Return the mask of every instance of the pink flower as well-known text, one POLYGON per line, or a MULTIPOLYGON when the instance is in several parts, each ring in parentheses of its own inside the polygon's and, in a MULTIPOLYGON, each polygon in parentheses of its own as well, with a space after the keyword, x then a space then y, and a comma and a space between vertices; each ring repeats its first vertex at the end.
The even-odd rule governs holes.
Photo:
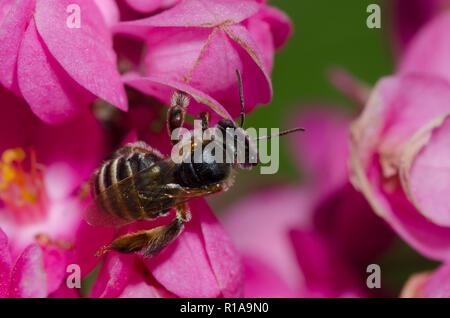
POLYGON ((450 110, 450 77, 448 57, 450 52, 450 43, 445 33, 450 25, 450 14, 446 13, 438 17, 420 31, 400 64, 399 75, 382 79, 378 82, 361 116, 351 126, 351 156, 352 182, 366 197, 377 214, 382 217, 411 245, 427 257, 443 260, 450 259, 450 227, 449 198, 447 194, 450 189, 448 160, 449 156, 450 110))
POLYGON ((349 116, 339 115, 331 111, 316 107, 297 115, 292 122, 305 128, 308 133, 295 137, 293 149, 308 173, 308 183, 302 187, 286 186, 275 189, 260 190, 240 203, 233 205, 225 215, 225 223, 243 257, 245 272, 245 287, 244 296, 249 297, 354 297, 369 296, 369 291, 365 285, 365 269, 389 245, 392 235, 384 223, 376 218, 363 197, 352 188, 348 181, 348 174, 346 169, 349 116), (267 278, 270 272, 273 278, 267 278))
POLYGON ((450 264, 445 263, 433 272, 425 272, 414 274, 407 282, 403 288, 400 297, 409 298, 450 298, 450 264))
POLYGON ((45 297, 47 294, 47 282, 42 253, 41 249, 35 244, 29 245, 17 259, 14 263, 10 252, 8 248, 8 239, 0 228, 0 297, 23 297, 28 298, 45 297))
POLYGON ((0 229, 8 238, 8 248, 12 260, 19 258, 33 245, 38 245, 44 268, 46 282, 43 287, 46 295, 58 289, 66 274, 66 266, 76 259, 75 263, 80 265, 84 274, 90 273, 97 261, 93 254, 95 249, 106 243, 113 234, 109 229, 101 229, 93 232, 82 219, 83 206, 77 191, 97 164, 102 154, 103 133, 98 123, 92 114, 86 111, 62 125, 48 126, 42 123, 29 109, 27 103, 0 87, 1 113, 0 124, 5 133, 0 140, 1 161, 0 166, 0 198, 1 202, 0 215, 0 229), (82 235, 88 235, 88 240, 82 235))
POLYGON ((118 23, 120 19, 120 13, 118 5, 117 5, 115 0, 94 0, 94 1, 101 13, 107 26, 111 27, 118 23))
POLYGON ((392 233, 383 221, 378 220, 363 196, 355 190, 349 181, 348 163, 349 159, 349 128, 351 120, 354 116, 348 113, 333 111, 321 104, 316 104, 307 108, 295 117, 292 125, 304 127, 308 131, 302 136, 292 136, 294 153, 298 161, 305 170, 311 185, 319 197, 315 207, 314 222, 316 228, 334 247, 348 262, 357 267, 366 266, 386 249, 391 241, 392 233))
MULTIPOLYGON (((192 214, 192 220, 186 224, 185 228, 178 238, 167 247, 156 257, 143 259, 140 255, 127 255, 111 252, 107 255, 91 292, 90 297, 135 297, 139 298, 144 297, 240 297, 242 293, 243 277, 240 259, 228 235, 204 200, 198 199, 189 204, 192 214)), ((167 217, 153 221, 140 222, 123 229, 121 233, 151 228, 168 222, 174 216, 171 214, 167 217)))
POLYGON ((128 6, 139 13, 146 14, 151 13, 158 10, 165 9, 172 6, 178 2, 180 0, 125 0, 128 6))
POLYGON ((80 113, 97 98, 101 98, 124 110, 128 109, 124 88, 116 67, 116 57, 112 47, 112 39, 111 34, 98 8, 93 1, 85 0, 25 0, 23 1, 3 1, 0 5, 0 40, 2 44, 0 51, 0 84, 26 100, 35 114, 46 123, 60 123, 80 113), (81 24, 77 28, 76 23, 78 8, 81 24))
MULTIPOLYGON (((173 89, 182 86, 186 91, 193 92, 197 91, 209 96, 218 104, 224 105, 233 118, 238 116, 240 108, 237 80, 235 70, 240 70, 243 76, 243 84, 246 103, 246 111, 251 111, 258 103, 267 103, 271 100, 272 88, 269 74, 272 68, 274 51, 284 44, 291 32, 292 28, 288 18, 278 10, 252 1, 230 0, 199 1, 186 0, 161 13, 144 19, 124 22, 115 29, 118 33, 135 36, 145 41, 147 47, 142 67, 143 71, 141 75, 127 74, 124 78, 125 83, 147 94, 158 98, 167 104, 173 89)), ((196 100, 189 106, 188 111, 194 114, 205 108, 196 100)), ((213 121, 225 116, 222 111, 217 114, 213 113, 213 121)))

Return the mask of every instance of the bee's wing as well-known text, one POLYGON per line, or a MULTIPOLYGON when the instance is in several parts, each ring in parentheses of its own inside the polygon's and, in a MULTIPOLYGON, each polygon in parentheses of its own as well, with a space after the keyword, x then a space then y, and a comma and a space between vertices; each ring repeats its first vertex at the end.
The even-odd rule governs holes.
POLYGON ((132 176, 124 179, 101 192, 89 205, 86 210, 85 219, 89 224, 97 226, 120 226, 148 218, 150 219, 151 212, 158 212, 163 211, 190 200, 220 191, 222 188, 218 186, 199 188, 185 188, 173 182, 173 175, 174 171, 177 166, 169 157, 156 163, 144 169, 132 176), (139 207, 145 210, 148 214, 141 217, 134 217, 128 216, 120 217, 116 215, 112 215, 107 212, 111 206, 119 207, 124 205, 122 197, 136 197, 136 192, 139 196, 139 207))
POLYGON ((112 215, 107 212, 102 208, 98 206, 98 202, 104 200, 96 198, 92 200, 88 205, 86 209, 84 214, 84 218, 88 224, 95 226, 120 226, 128 224, 133 222, 136 220, 131 220, 117 217, 112 215))

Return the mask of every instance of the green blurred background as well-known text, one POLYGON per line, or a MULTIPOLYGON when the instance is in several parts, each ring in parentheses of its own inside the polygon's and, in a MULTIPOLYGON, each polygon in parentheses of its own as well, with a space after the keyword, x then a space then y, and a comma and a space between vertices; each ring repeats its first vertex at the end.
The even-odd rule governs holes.
MULTIPOLYGON (((390 35, 389 1, 359 0, 274 0, 269 3, 281 9, 289 15, 295 27, 294 33, 288 43, 276 56, 272 77, 274 90, 273 100, 270 105, 259 107, 246 118, 246 127, 288 128, 290 117, 310 102, 324 102, 356 111, 356 107, 330 84, 327 78, 327 71, 334 66, 341 66, 367 84, 374 85, 379 78, 394 73, 395 61, 390 35), (366 26, 367 6, 375 2, 381 6, 382 29, 370 29, 366 26)), ((239 172, 234 186, 227 192, 207 199, 219 215, 231 204, 247 194, 264 187, 288 183, 298 184, 302 182, 302 169, 293 162, 288 137, 280 140, 280 169, 277 175, 260 175, 257 170, 250 172, 239 172)), ((420 256, 398 238, 378 263, 382 269, 383 286, 389 286, 394 296, 398 294, 408 277, 415 272, 433 269, 438 265, 420 256)))

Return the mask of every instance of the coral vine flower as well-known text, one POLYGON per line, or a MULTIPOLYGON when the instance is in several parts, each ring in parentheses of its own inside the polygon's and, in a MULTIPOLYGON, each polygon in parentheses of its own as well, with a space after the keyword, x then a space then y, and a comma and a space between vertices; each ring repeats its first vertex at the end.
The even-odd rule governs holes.
POLYGON ((109 229, 93 230, 82 221, 83 206, 76 191, 98 163, 102 150, 98 145, 103 143, 102 130, 94 116, 87 111, 61 125, 49 126, 42 123, 30 110, 25 102, 5 89, 0 88, 0 99, 4 102, 0 106, 2 114, 9 114, 0 118, 0 124, 5 132, 0 141, 0 199, 2 204, 0 208, 0 227, 9 240, 8 249, 12 260, 30 257, 24 251, 35 245, 39 246, 39 252, 31 251, 33 258, 42 258, 46 281, 43 286, 46 296, 59 288, 66 274, 66 265, 73 261, 81 266, 85 275, 92 269, 96 261, 92 250, 103 245, 113 233, 109 229), (84 235, 89 236, 89 242, 83 242, 84 235))
POLYGON ((116 67, 116 57, 112 47, 112 37, 96 4, 88 0, 25 0, 21 1, 3 1, 0 5, 0 40, 2 44, 0 48, 0 84, 26 100, 35 114, 45 122, 53 124, 62 122, 78 114, 97 98, 101 98, 124 110, 128 109, 124 88, 116 67), (71 27, 69 13, 72 6, 78 6, 80 22, 79 27, 71 27))
POLYGON ((449 191, 450 181, 449 171, 450 95, 450 77, 448 57, 450 52, 450 44, 446 31, 450 26, 450 13, 445 13, 435 19, 422 29, 413 41, 400 64, 398 75, 380 80, 374 89, 370 99, 361 115, 352 125, 351 154, 352 182, 366 197, 375 211, 382 217, 411 245, 424 255, 434 259, 445 260, 450 259, 450 232, 449 191))
MULTIPOLYGON (((140 20, 124 22, 115 29, 118 33, 136 36, 145 41, 147 48, 143 63, 143 75, 124 76, 125 83, 148 94, 156 97, 168 104, 173 87, 184 85, 188 91, 198 90, 225 106, 233 118, 238 116, 240 109, 239 95, 235 70, 240 70, 243 75, 243 84, 246 103, 246 111, 250 111, 259 103, 267 103, 271 100, 272 90, 269 74, 272 67, 274 50, 282 46, 291 32, 291 25, 288 18, 278 10, 252 1, 230 0, 199 1, 186 0, 159 14, 140 20)), ((199 110, 199 103, 194 102, 187 110, 195 115, 199 110)), ((217 114, 212 113, 217 118, 217 114)))

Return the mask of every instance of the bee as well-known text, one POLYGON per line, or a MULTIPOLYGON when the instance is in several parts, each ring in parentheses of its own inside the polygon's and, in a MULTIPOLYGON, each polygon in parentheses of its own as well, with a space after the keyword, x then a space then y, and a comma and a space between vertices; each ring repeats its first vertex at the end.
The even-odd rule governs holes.
MULTIPOLYGON (((185 223, 192 219, 187 203, 191 200, 224 191, 231 186, 235 168, 252 169, 258 164, 258 157, 255 145, 243 129, 244 119, 244 103, 241 74, 237 71, 241 109, 241 120, 239 126, 230 119, 221 119, 213 130, 225 135, 232 131, 234 135, 244 141, 245 157, 244 161, 237 161, 237 148, 232 148, 233 161, 211 159, 211 153, 206 151, 210 143, 216 143, 219 149, 226 149, 225 141, 212 138, 198 143, 192 137, 189 141, 192 152, 187 153, 188 158, 182 162, 175 162, 171 156, 165 157, 157 150, 140 141, 123 146, 110 156, 92 175, 90 185, 93 200, 85 214, 85 219, 89 224, 97 226, 120 226, 143 220, 151 220, 166 215, 173 207, 177 214, 169 224, 124 235, 115 239, 111 244, 102 248, 96 255, 102 255, 105 251, 113 250, 123 253, 131 253, 143 251, 143 257, 155 256, 181 233, 185 223), (204 159, 199 162, 193 159, 197 147, 204 159)), ((189 104, 189 97, 183 92, 175 91, 171 99, 171 105, 168 111, 167 124, 170 136, 178 128, 183 126, 186 110, 189 104)), ((203 132, 209 128, 209 115, 204 112, 199 115, 203 132)), ((278 134, 282 135, 303 129, 297 128, 278 134)), ((264 136, 269 138, 274 136, 264 136)))

